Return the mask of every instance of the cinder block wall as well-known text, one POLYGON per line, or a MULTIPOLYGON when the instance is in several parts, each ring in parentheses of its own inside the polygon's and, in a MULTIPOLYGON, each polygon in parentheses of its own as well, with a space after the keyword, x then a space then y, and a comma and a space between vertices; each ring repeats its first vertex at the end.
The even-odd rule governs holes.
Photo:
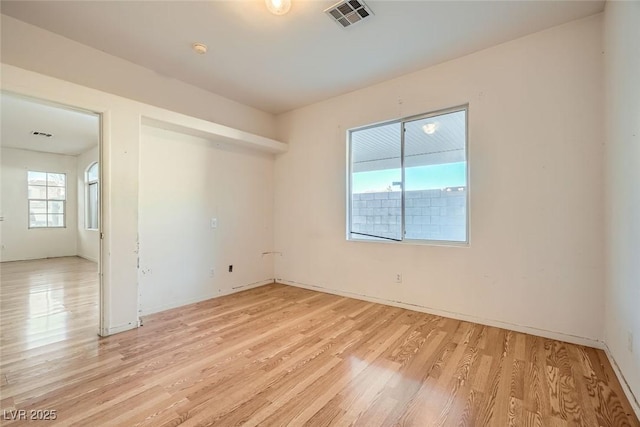
MULTIPOLYGON (((406 232, 405 239, 448 240, 465 240, 466 206, 466 187, 455 187, 443 189, 410 191, 405 192, 405 208, 406 232)), ((352 207, 352 231, 362 233, 391 238, 401 238, 401 191, 388 191, 386 192, 353 194, 352 207)), ((367 236, 358 236, 363 238, 367 236)))

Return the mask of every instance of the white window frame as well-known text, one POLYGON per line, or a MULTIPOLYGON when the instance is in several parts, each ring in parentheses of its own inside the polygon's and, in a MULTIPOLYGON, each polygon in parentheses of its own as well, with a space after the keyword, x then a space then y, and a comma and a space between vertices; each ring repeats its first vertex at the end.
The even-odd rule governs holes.
POLYGON ((85 188, 85 229, 89 231, 98 231, 100 218, 99 217, 99 169, 98 170, 98 174, 95 179, 89 179, 89 172, 94 166, 99 167, 99 162, 92 162, 86 169, 84 174, 85 188), (96 224, 95 228, 89 226, 90 220, 90 193, 92 184, 96 186, 96 206, 94 207, 96 215, 96 224))
POLYGON ((346 240, 356 242, 416 245, 451 246, 469 247, 470 243, 470 171, 469 140, 469 104, 462 105, 398 119, 358 127, 347 130, 347 153, 346 157, 347 167, 346 210, 346 240), (466 207, 465 211, 466 217, 465 223, 466 239, 465 241, 416 239, 406 239, 405 208, 405 177, 404 154, 404 124, 413 121, 442 115, 465 110, 465 150, 466 172, 466 207), (371 239, 359 238, 351 231, 352 221, 352 205, 353 201, 352 186, 352 148, 351 137, 354 132, 396 123, 400 123, 402 127, 401 134, 401 174, 402 178, 401 193, 401 239, 396 239, 380 237, 371 239))
POLYGON ((33 170, 27 170, 27 213, 28 229, 59 229, 66 228, 67 208, 66 202, 67 200, 67 174, 62 172, 54 172, 46 171, 48 172, 33 170), (49 187, 56 188, 64 188, 59 186, 49 186, 48 179, 48 174, 64 175, 64 179, 65 199, 49 199, 49 187), (31 226, 31 202, 45 202, 45 209, 46 225, 42 226, 31 226), (50 201, 59 202, 63 202, 63 213, 55 215, 62 215, 62 226, 53 226, 49 225, 49 214, 48 210, 50 201), (28 177, 30 172, 39 173, 43 173, 47 176, 44 186, 40 185, 30 185, 28 177), (46 199, 36 198, 30 198, 28 195, 28 190, 30 186, 34 186, 45 187, 46 199))

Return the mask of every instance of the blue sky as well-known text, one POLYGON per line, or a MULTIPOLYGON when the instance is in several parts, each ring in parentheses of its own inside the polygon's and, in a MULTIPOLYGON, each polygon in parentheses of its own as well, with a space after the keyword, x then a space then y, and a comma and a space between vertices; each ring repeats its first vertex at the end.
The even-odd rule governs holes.
MULTIPOLYGON (((406 191, 433 189, 454 186, 466 186, 466 162, 453 163, 407 168, 405 170, 405 179, 406 191)), ((358 193, 384 191, 395 181, 401 181, 401 173, 400 169, 390 169, 378 171, 362 172, 353 174, 352 181, 352 189, 353 193, 358 193)), ((400 186, 396 186, 392 188, 395 192, 400 190, 400 186)))

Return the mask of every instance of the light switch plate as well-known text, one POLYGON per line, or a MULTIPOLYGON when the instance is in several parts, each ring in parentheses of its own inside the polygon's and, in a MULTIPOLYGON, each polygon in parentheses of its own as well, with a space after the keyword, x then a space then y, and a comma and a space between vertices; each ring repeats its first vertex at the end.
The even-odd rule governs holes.
POLYGON ((210 223, 210 227, 213 229, 217 228, 218 225, 217 218, 211 218, 210 223))

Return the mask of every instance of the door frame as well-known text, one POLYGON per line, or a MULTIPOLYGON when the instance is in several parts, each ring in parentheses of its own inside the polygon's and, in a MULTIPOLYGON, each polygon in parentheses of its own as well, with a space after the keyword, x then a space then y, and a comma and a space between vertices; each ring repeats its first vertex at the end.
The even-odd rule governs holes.
POLYGON ((21 93, 13 90, 1 89, 0 96, 6 94, 17 97, 37 103, 68 110, 76 111, 97 116, 98 118, 98 162, 99 166, 98 189, 98 204, 99 208, 98 217, 98 236, 99 240, 98 263, 98 274, 99 298, 98 305, 99 313, 97 329, 98 335, 105 336, 106 326, 106 304, 104 278, 105 253, 104 246, 105 227, 104 214, 104 201, 103 192, 105 175, 103 166, 104 162, 105 122, 105 112, 88 109, 21 93))

